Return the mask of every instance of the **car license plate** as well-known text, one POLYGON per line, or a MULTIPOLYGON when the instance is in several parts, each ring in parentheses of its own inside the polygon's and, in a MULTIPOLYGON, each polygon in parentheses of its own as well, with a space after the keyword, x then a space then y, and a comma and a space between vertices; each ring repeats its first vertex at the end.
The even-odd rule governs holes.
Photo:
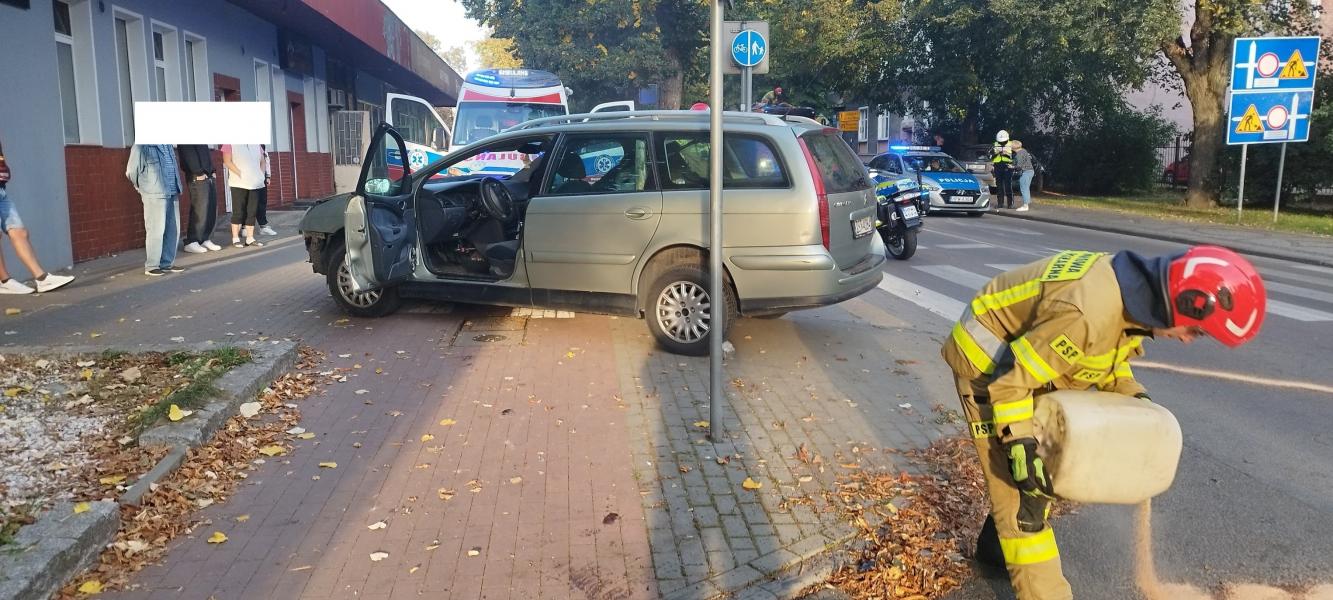
POLYGON ((903 217, 906 219, 910 219, 917 218, 919 215, 918 209, 914 206, 910 205, 903 205, 902 208, 903 217))
POLYGON ((854 220, 852 223, 854 238, 860 238, 869 235, 873 230, 873 222, 872 217, 868 216, 854 220))
POLYGON ((950 196, 948 199, 948 203, 953 204, 968 204, 973 203, 975 199, 970 196, 950 196))

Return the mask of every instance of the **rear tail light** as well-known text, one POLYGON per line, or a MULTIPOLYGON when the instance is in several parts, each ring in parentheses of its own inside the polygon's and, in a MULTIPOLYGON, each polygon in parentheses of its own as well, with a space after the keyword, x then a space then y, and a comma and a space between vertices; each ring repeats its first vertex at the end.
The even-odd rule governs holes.
POLYGON ((819 215, 822 243, 826 249, 830 249, 830 215, 828 198, 822 177, 815 160, 804 138, 797 138, 810 171, 815 190, 819 215))

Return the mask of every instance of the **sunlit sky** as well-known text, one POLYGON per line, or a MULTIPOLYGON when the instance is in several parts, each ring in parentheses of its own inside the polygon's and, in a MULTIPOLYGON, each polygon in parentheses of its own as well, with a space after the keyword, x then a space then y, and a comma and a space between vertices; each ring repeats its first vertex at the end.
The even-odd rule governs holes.
MULTIPOLYGON (((381 0, 412 29, 426 31, 438 37, 446 47, 461 46, 468 47, 469 43, 484 39, 485 31, 477 22, 467 18, 463 6, 454 0, 381 0)), ((476 63, 476 56, 468 49, 469 62, 476 63)))

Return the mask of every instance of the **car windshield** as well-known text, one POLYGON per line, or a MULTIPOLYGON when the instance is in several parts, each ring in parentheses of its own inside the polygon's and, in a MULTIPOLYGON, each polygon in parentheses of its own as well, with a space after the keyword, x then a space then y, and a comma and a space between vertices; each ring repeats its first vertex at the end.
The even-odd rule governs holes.
POLYGON ((910 155, 903 157, 907 164, 908 169, 913 171, 928 172, 963 172, 966 170, 952 158, 946 155, 910 155))
POLYGON ((567 114, 564 106, 560 105, 513 102, 466 102, 460 103, 455 123, 455 145, 466 145, 493 135, 527 121, 542 118, 567 114))
POLYGON ((552 136, 543 136, 512 139, 497 143, 487 144, 464 155, 448 157, 449 165, 431 177, 431 181, 449 181, 471 179, 487 176, 498 177, 504 179, 527 179, 540 163, 542 159, 550 149, 552 136))

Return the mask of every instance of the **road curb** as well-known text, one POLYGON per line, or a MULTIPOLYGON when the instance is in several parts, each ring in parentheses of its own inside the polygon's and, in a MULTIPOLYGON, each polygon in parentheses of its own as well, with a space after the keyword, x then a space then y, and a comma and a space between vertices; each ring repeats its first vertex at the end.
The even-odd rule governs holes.
MULTIPOLYGON (((219 396, 186 420, 154 426, 140 435, 140 445, 170 445, 170 451, 116 500, 89 502, 90 510, 75 515, 72 502, 58 503, 31 524, 20 529, 16 538, 16 551, 0 553, 0 600, 39 600, 51 597, 64 585, 95 562, 102 549, 112 542, 120 526, 121 505, 137 505, 152 486, 168 476, 183 464, 189 449, 204 444, 233 415, 238 413, 240 404, 251 399, 283 373, 294 366, 299 356, 297 342, 283 341, 278 343, 250 349, 253 360, 231 370, 216 381, 219 396)), ((81 347, 26 349, 50 355, 70 356, 101 352, 107 348, 81 347)), ((209 349, 217 346, 193 345, 172 347, 153 347, 159 351, 209 349)), ((15 352, 16 348, 5 348, 4 352, 15 352)))
MULTIPOLYGON (((1187 236, 1137 230, 1127 227, 1097 223, 1079 222, 1027 212, 1019 213, 1000 211, 991 214, 1003 217, 1062 225, 1079 228, 1177 243, 1192 244, 1208 243, 1187 236)), ((1333 267, 1333 260, 1319 259, 1292 253, 1285 253, 1243 244, 1229 243, 1231 248, 1242 253, 1260 257, 1294 262, 1316 266, 1333 267)))

